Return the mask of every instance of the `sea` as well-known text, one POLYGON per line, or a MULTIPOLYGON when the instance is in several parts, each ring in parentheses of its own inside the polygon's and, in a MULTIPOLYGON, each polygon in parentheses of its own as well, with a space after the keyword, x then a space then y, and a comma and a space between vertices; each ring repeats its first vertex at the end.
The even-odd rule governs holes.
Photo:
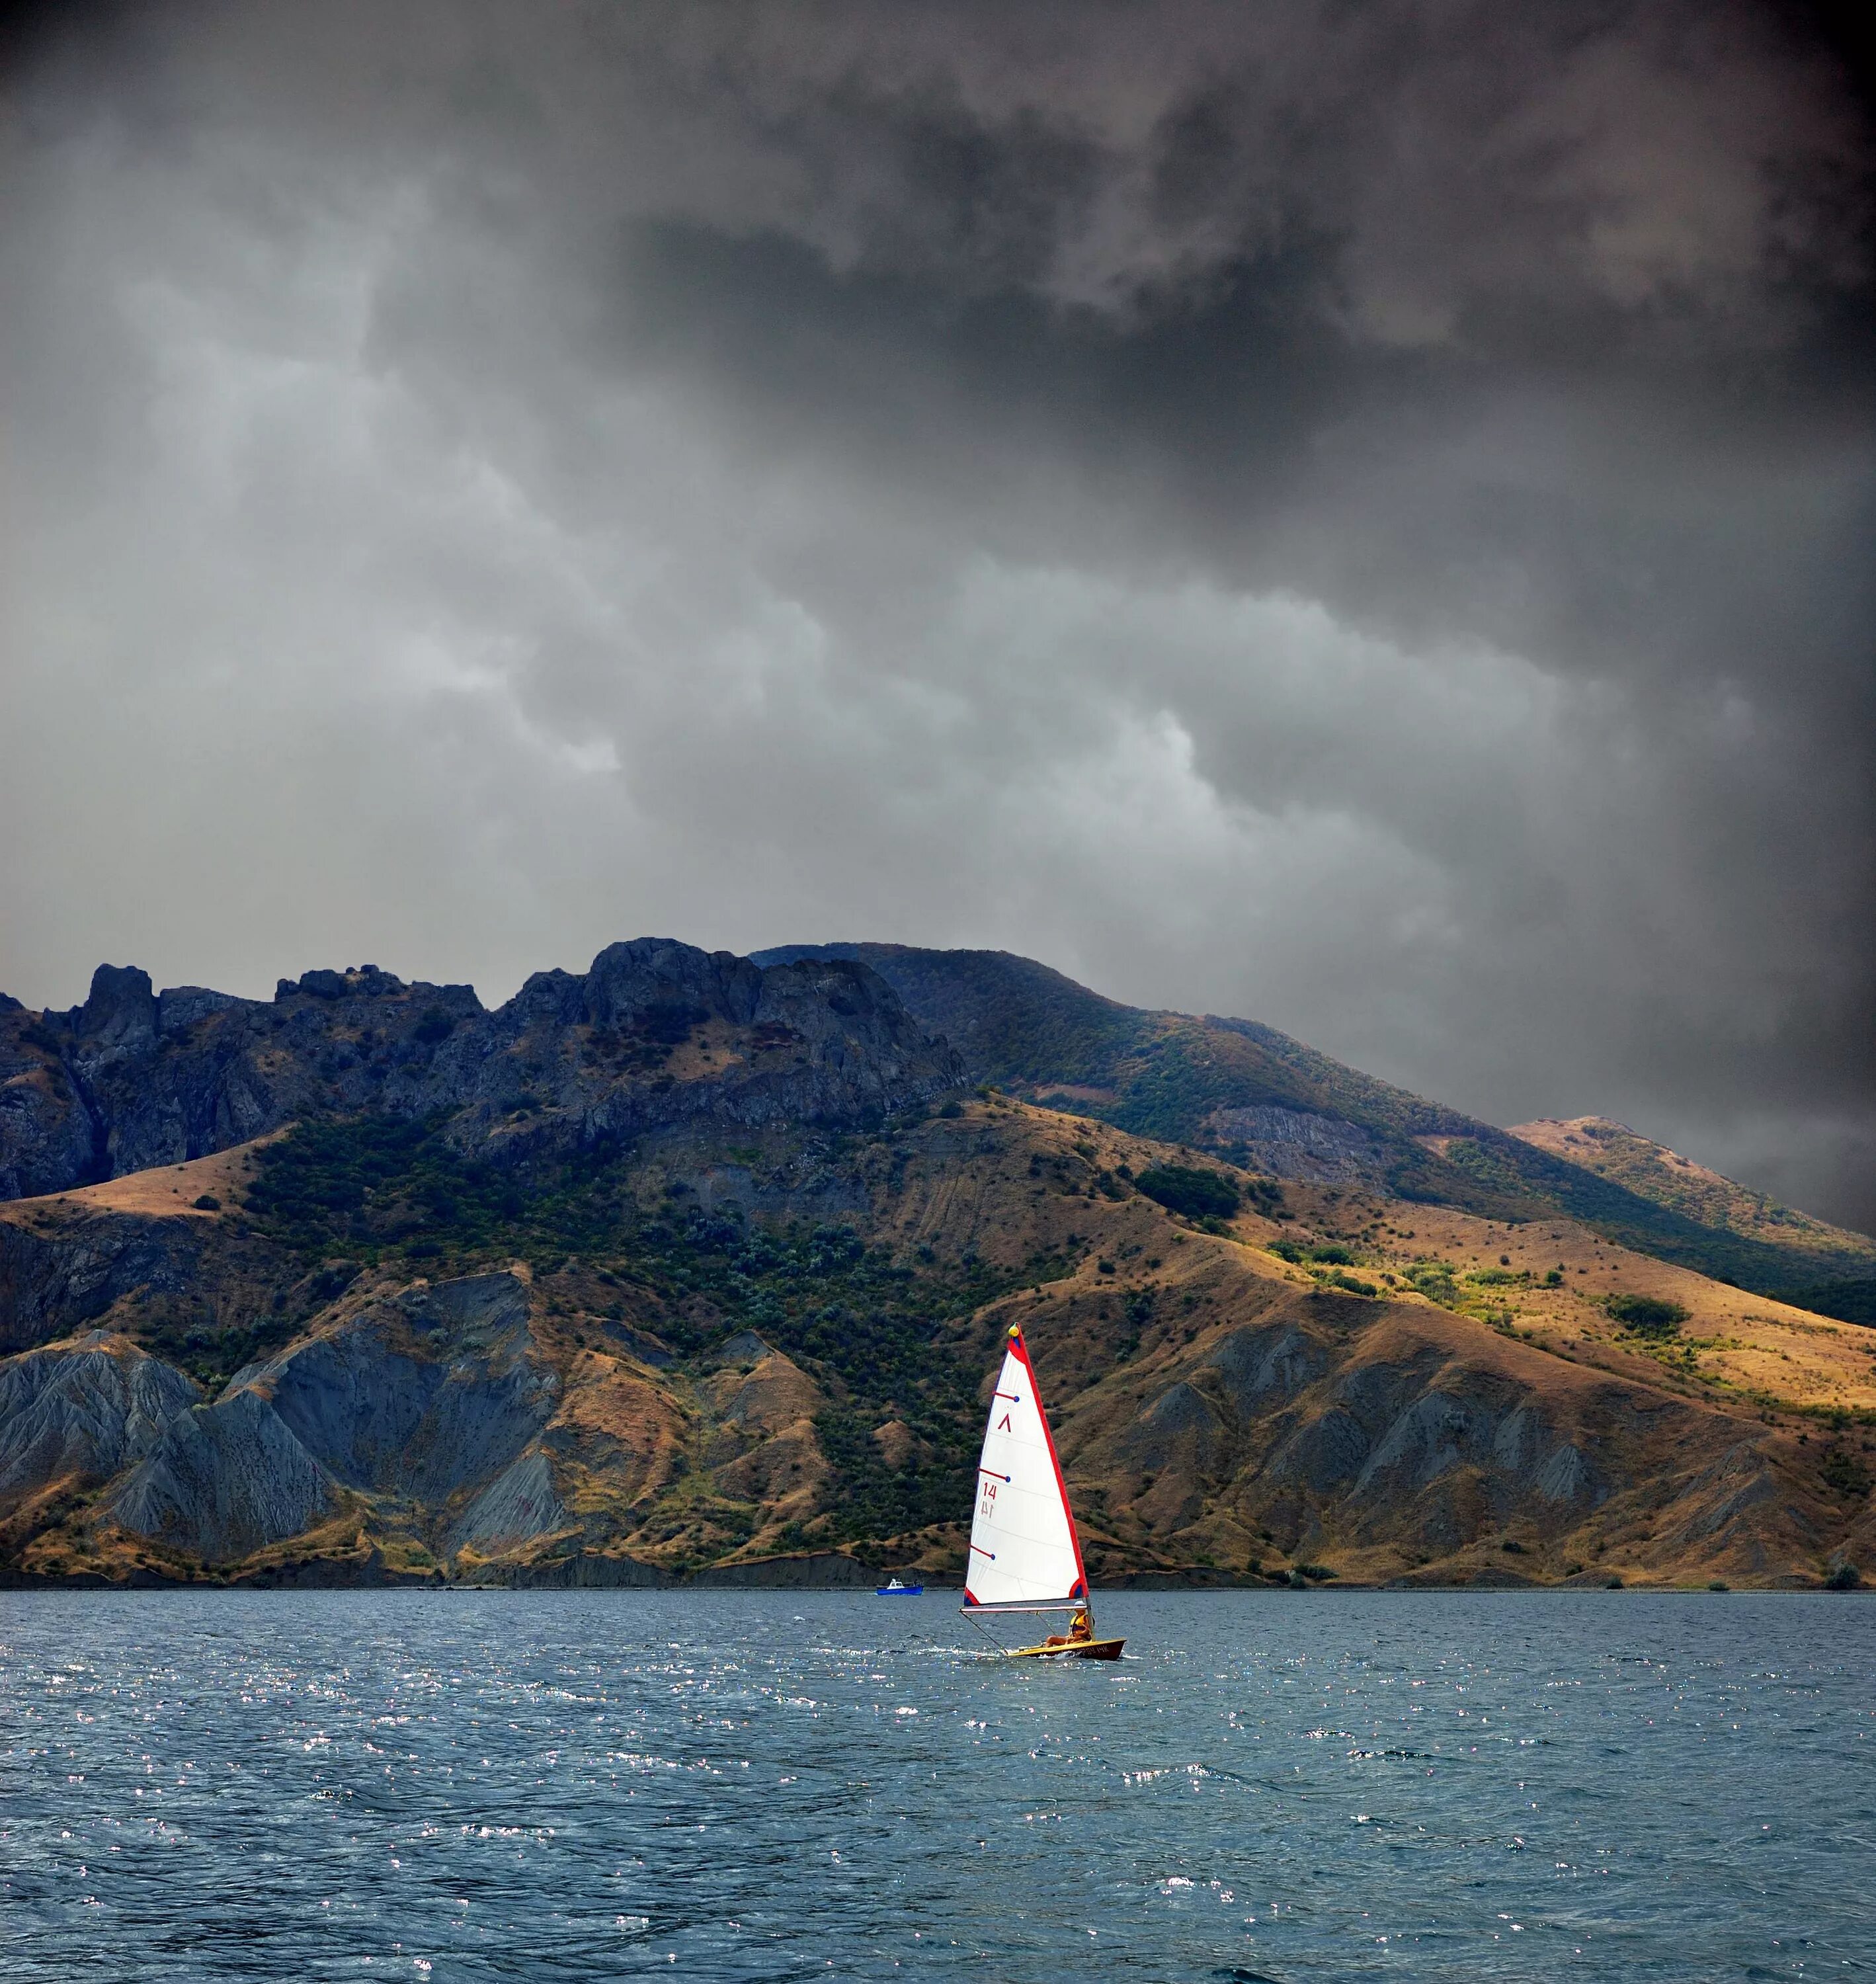
POLYGON ((1876 1975, 1876 1603, 1854 1596, 1608 1592, 1117 1594, 1098 1600, 1100 1630, 1127 1636, 1122 1662, 1043 1664, 1001 1660, 946 1592, 919 1597, 691 1589, 668 1591, 39 1592, 0 1594, 0 1975, 8 1979, 694 1979, 1337 1980, 1776 1979, 1876 1975))

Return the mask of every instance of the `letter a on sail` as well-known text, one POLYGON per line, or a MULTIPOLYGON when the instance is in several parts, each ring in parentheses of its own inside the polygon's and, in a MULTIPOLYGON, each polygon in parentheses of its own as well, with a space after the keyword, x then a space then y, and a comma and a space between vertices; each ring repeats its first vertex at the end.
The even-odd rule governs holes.
POLYGON ((990 1407, 980 1459, 964 1597, 968 1606, 1064 1604, 1087 1597, 1087 1584, 1079 1542, 1063 1477, 1027 1349, 1019 1330, 1012 1327, 990 1407))

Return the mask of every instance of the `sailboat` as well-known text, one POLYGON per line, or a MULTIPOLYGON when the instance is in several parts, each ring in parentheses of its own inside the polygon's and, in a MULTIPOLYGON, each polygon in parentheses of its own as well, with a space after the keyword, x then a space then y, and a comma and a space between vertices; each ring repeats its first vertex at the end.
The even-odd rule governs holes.
POLYGON ((1066 1486, 1020 1328, 1011 1325, 992 1400, 978 1469, 977 1494, 964 1588, 965 1614, 1067 1613, 1073 1615, 1068 1632, 1010 1651, 1010 1657, 1071 1657, 1109 1661, 1119 1659, 1124 1640, 1095 1636, 1091 1599, 1066 1486))

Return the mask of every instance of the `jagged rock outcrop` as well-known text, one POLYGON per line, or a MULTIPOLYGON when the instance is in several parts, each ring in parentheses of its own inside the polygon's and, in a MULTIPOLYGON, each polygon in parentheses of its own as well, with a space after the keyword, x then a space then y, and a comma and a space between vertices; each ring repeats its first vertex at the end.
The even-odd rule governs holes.
POLYGON ((474 1134, 493 1151, 531 1151, 564 1141, 627 1143, 648 1133, 701 1123, 752 1130, 864 1121, 944 1094, 962 1081, 961 1066, 949 1049, 929 1041, 888 987, 867 968, 839 964, 758 967, 748 960, 658 940, 643 940, 602 951, 584 978, 559 972, 538 974, 486 1022, 464 1027, 439 1048, 433 1069, 414 1088, 387 1091, 387 1099, 416 1113, 466 1107, 474 1134))
POLYGON ((698 1119, 745 1128, 859 1121, 931 1099, 960 1085, 963 1067, 950 1049, 930 1041, 888 986, 863 964, 818 961, 763 969, 746 959, 650 938, 608 947, 585 974, 538 973, 502 1007, 487 1012, 470 987, 405 983, 373 966, 281 980, 273 1002, 244 1000, 193 987, 156 992, 141 970, 101 965, 85 1004, 67 1012, 31 1014, 12 1000, 0 1004, 0 1198, 39 1195, 230 1148, 292 1121, 372 1110, 410 1116, 459 1111, 458 1140, 513 1157, 638 1136, 698 1119))

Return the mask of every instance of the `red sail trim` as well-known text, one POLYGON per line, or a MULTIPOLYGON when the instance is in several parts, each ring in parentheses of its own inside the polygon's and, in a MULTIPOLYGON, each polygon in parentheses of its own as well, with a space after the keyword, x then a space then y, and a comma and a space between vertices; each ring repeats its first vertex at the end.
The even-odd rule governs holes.
POLYGON ((1012 1351, 1029 1372, 1032 1383, 1032 1396, 1054 1470, 1074 1550, 1077 1577, 1069 1596, 1085 1597, 1088 1587, 1078 1530, 1047 1413, 1040 1397, 1040 1389, 1024 1339, 1019 1331, 1008 1339, 1012 1351))

